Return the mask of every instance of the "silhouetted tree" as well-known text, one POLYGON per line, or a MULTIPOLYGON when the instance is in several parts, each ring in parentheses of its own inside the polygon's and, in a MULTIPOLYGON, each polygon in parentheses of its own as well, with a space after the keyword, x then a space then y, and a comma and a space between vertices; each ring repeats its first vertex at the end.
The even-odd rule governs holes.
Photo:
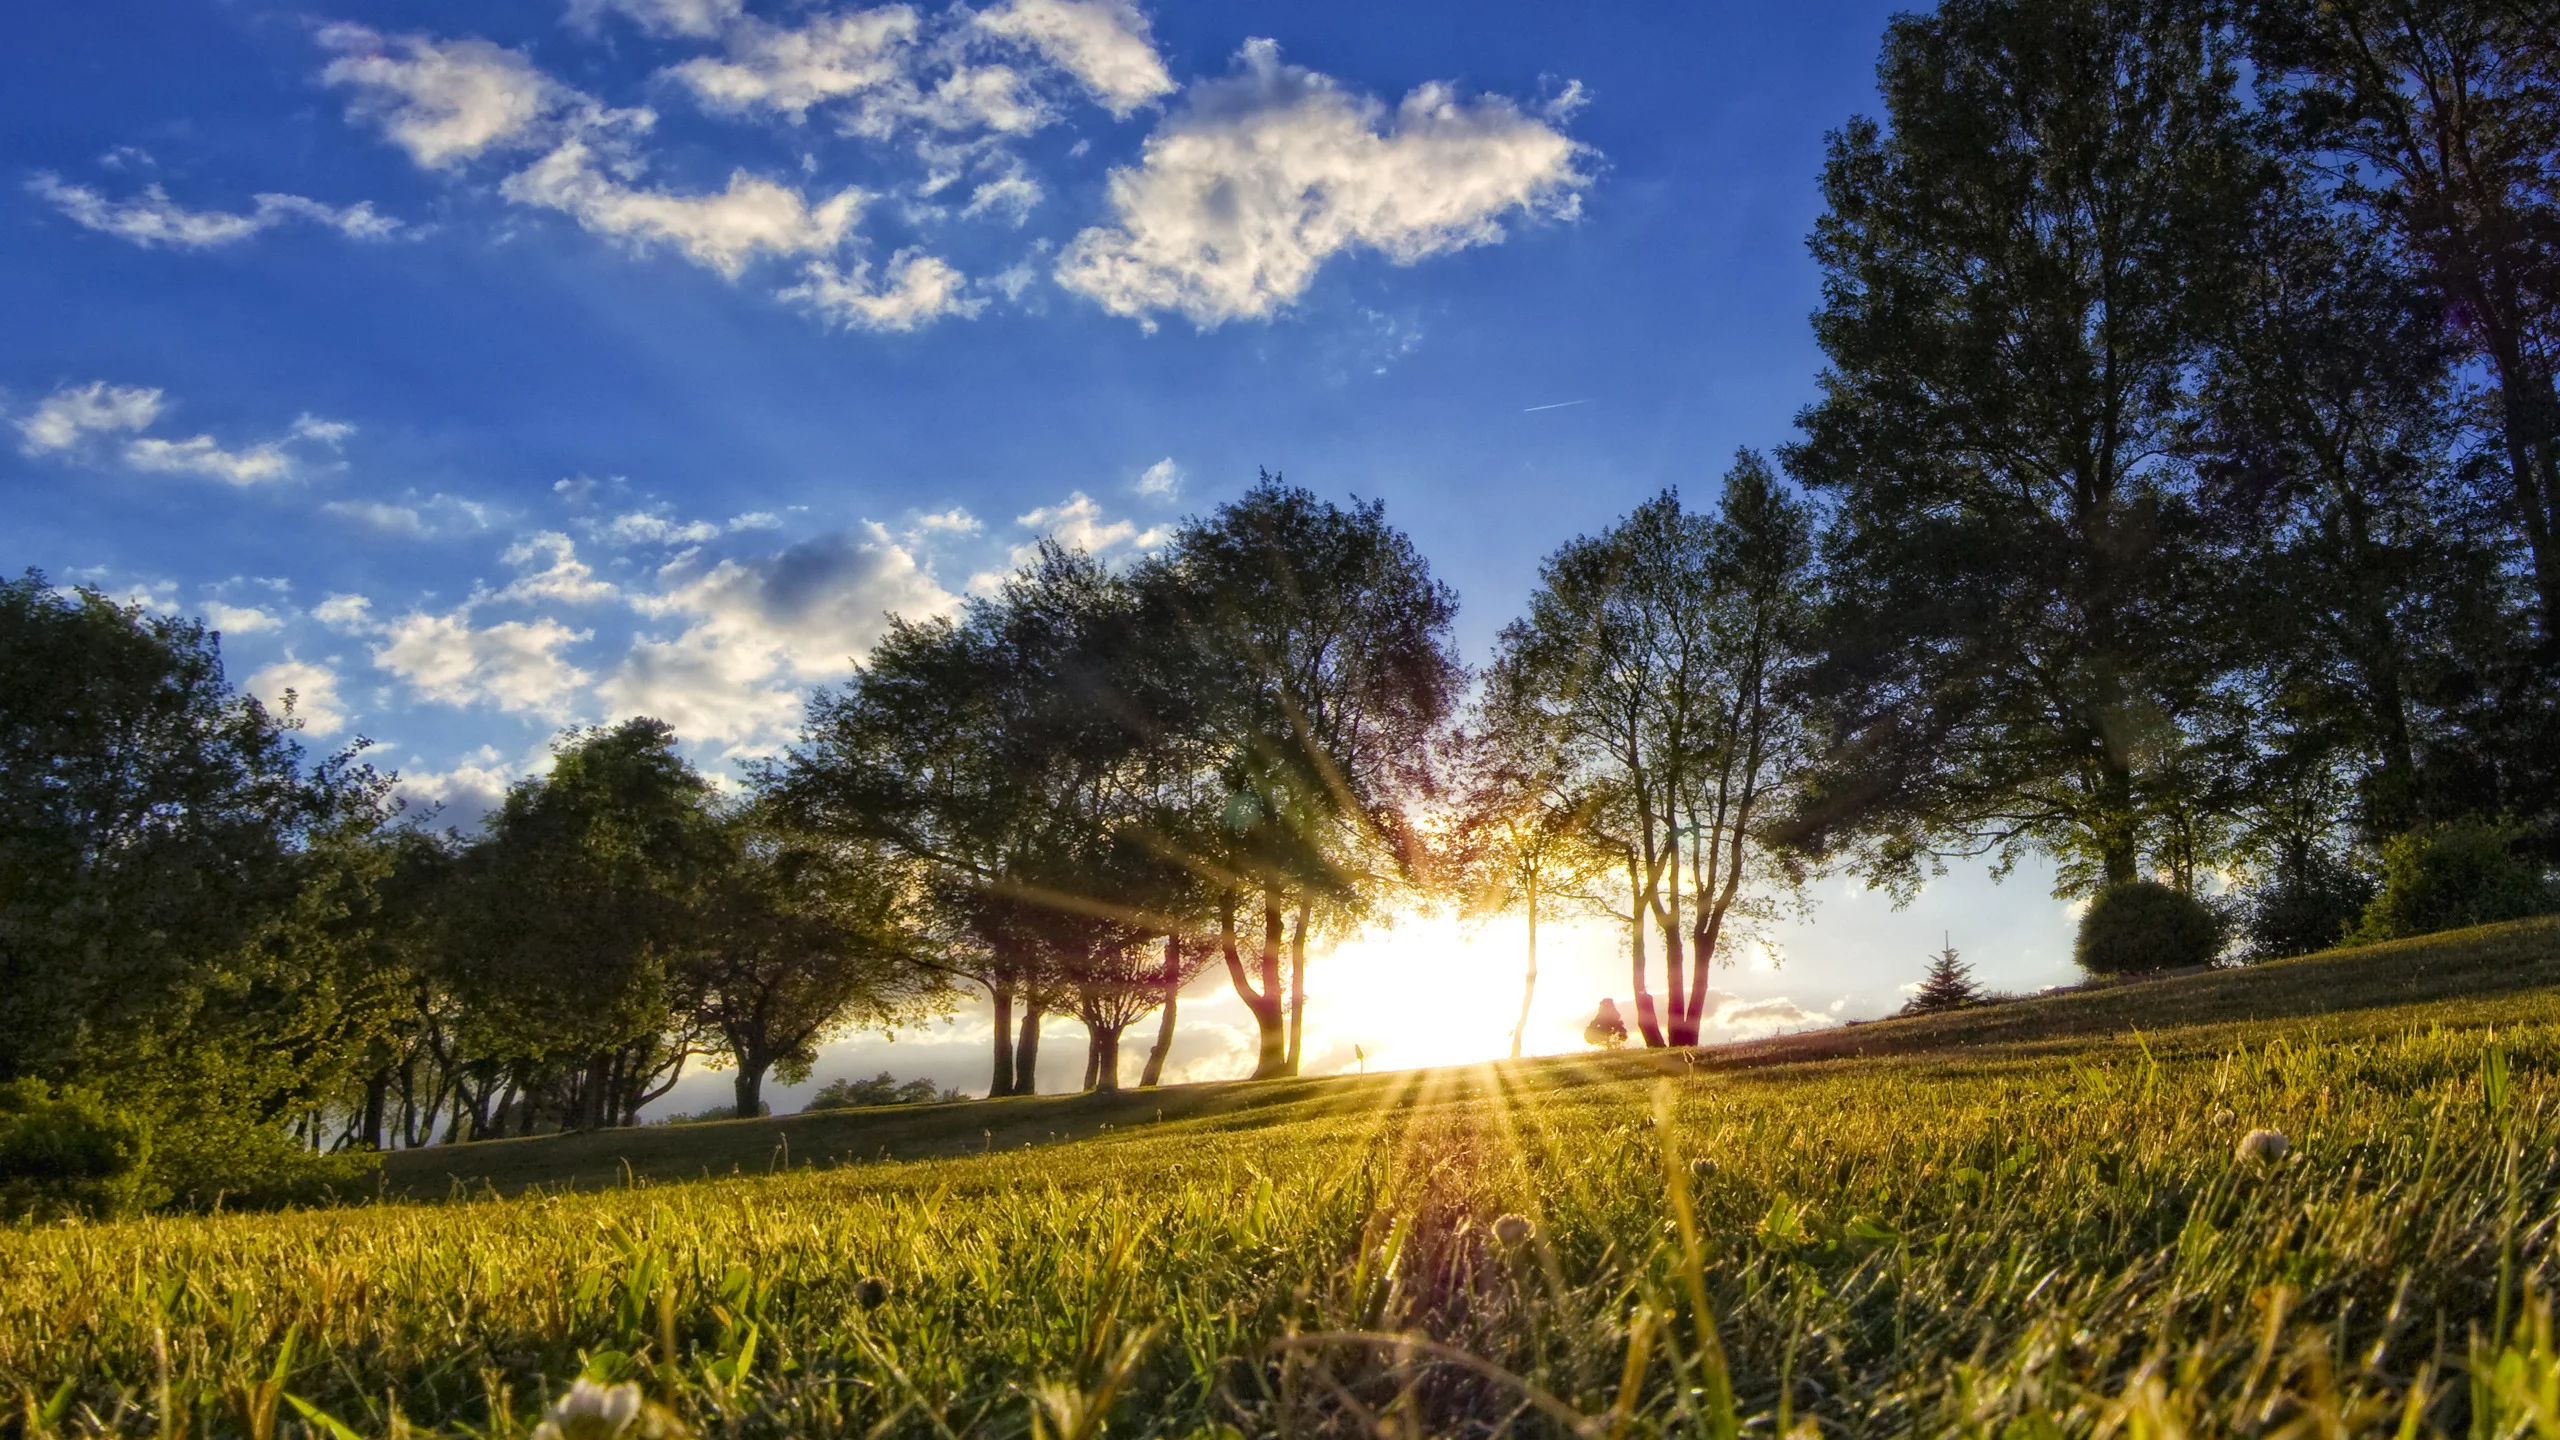
POLYGON ((1204 755, 1182 844, 1191 864, 1215 886, 1221 957, 1260 1034, 1257 1077, 1287 1074, 1303 1019, 1306 927, 1328 913, 1355 914, 1411 862, 1413 828, 1404 807, 1430 785, 1432 763, 1463 674, 1449 640, 1456 600, 1375 501, 1342 509, 1267 474, 1243 497, 1181 527, 1163 551, 1135 576, 1149 615, 1165 626, 1180 686, 1197 700, 1204 755), (1250 905, 1261 909, 1258 981, 1244 962, 1237 918, 1250 905), (1279 961, 1293 910, 1296 918, 1292 988, 1283 988, 1279 961))
POLYGON ((1832 744, 1796 834, 1815 847, 1852 846, 1872 878, 1907 888, 1937 855, 2045 851, 2060 860, 2064 886, 2085 891, 2139 874, 2148 802, 2183 802, 2180 751, 2195 712, 2220 702, 2196 525, 2173 447, 2187 383, 2229 298, 2233 253, 2267 177, 2237 99, 2230 43, 2203 4, 1956 0, 1891 22, 1879 71, 1890 127, 1860 117, 1831 137, 1814 248, 1826 281, 1815 333, 1831 365, 1787 465, 1830 501, 1822 695, 1832 744))
POLYGON ((1984 995, 1972 979, 1970 967, 1963 963, 1951 941, 1935 954, 1918 988, 1901 1009, 1906 1016, 1964 1008, 1979 1003, 1984 995))

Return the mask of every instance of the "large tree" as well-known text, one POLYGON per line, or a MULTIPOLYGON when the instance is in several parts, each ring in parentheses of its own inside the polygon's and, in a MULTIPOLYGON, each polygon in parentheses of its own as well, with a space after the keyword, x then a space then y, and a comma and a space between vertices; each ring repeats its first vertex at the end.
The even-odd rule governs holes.
POLYGON ((1577 538, 1548 558, 1526 615, 1504 630, 1484 702, 1514 743, 1553 746, 1555 772, 1539 783, 1575 812, 1579 843, 1606 847, 1625 878, 1636 1021, 1648 1045, 1694 1045, 1702 1028, 1710 964, 1731 941, 1733 922, 1757 915, 1802 878, 1773 834, 1803 770, 1807 729, 1796 691, 1811 604, 1811 519, 1804 502, 1787 494, 1759 456, 1745 451, 1728 472, 1717 512, 1692 511, 1671 491, 1648 501, 1600 536, 1577 538), (1648 928, 1663 944, 1667 993, 1659 1010, 1648 979, 1648 928))
POLYGON ((987 990, 996 1015, 992 1094, 1031 1093, 1041 1021, 1051 1008, 1071 1004, 1079 959, 1110 951, 1091 934, 1098 924, 1137 936, 1179 929, 1184 882, 1178 849, 1162 840, 1177 775, 1164 750, 1184 729, 1185 693, 1156 683, 1136 594, 1092 557, 1049 546, 994 594, 972 600, 959 617, 897 624, 845 687, 815 697, 802 741, 765 780, 775 797, 818 831, 873 839, 920 865, 944 965, 987 990))
POLYGON ((2180 0, 1956 0, 1892 22, 1878 72, 1889 123, 1858 118, 1831 137, 1813 249, 1825 275, 1815 334, 1830 362, 1787 464, 1828 499, 1826 653, 1818 677, 1833 745, 1797 835, 1817 847, 1853 841, 1875 878, 1907 884, 1937 854, 2042 851, 2058 859, 2065 888, 2088 889, 2137 877, 2151 811, 2180 805, 2184 728, 2216 702, 2217 637, 2184 472, 2171 456, 2190 378, 2228 298, 2232 257, 2267 178, 2235 94, 2234 56, 2209 7, 2180 0))
POLYGON ((453 963, 461 995, 523 1060, 554 1067, 562 1123, 579 1128, 632 1123, 640 1107, 670 1086, 698 1045, 679 1004, 678 974, 701 943, 701 916, 730 846, 708 781, 678 754, 670 726, 638 717, 615 726, 570 732, 555 748, 552 771, 514 786, 465 861, 453 963))
POLYGON ((362 920, 383 867, 370 838, 389 813, 383 780, 347 754, 307 764, 290 707, 274 711, 227 684, 217 636, 200 622, 118 602, 93 590, 60 591, 32 572, 0 585, 0 1081, 22 1076, 105 1084, 143 1105, 216 1103, 267 1121, 285 1118, 335 1083, 379 1015, 362 956, 362 920))
POLYGON ((1164 550, 1135 576, 1151 633, 1164 635, 1173 686, 1199 704, 1190 821, 1177 836, 1188 863, 1214 891, 1221 957, 1260 1034, 1255 1077, 1292 1074, 1302 1025, 1307 926, 1355 912, 1403 875, 1413 853, 1409 803, 1425 789, 1464 674, 1449 638, 1457 601, 1376 501, 1340 507, 1266 473, 1243 497, 1179 528, 1164 550), (1246 912, 1260 910, 1257 962, 1248 970, 1239 933, 1246 912), (1295 913, 1292 986, 1284 990, 1280 957, 1295 913))
POLYGON ((755 805, 730 818, 730 846, 709 883, 695 951, 683 968, 679 985, 712 1040, 712 1050, 733 1067, 736 1114, 746 1119, 763 1113, 762 1086, 769 1073, 791 1084, 805 1078, 823 1042, 850 1029, 911 1023, 934 1010, 946 994, 940 977, 921 963, 910 917, 909 868, 864 842, 817 836, 791 825, 774 805, 755 805))
POLYGON ((2231 652, 2252 694, 2245 742, 2230 748, 2242 766, 2224 785, 2231 809, 2258 813, 2253 825, 2298 852, 2310 840, 2296 823, 2302 799, 2329 791, 2332 772, 2350 778, 2352 806, 2327 815, 2371 843, 2479 803, 2466 741, 2444 723, 2450 700, 2477 688, 2482 652, 2500 650, 2505 617, 2494 547, 2477 541, 2491 508, 2456 465, 2453 350, 2441 322, 2441 303, 2399 271, 2372 226, 2329 204, 2309 174, 2271 193, 2242 250, 2248 270, 2202 377, 2188 443, 2198 467, 2201 503, 2221 549, 2226 602, 2250 622, 2233 630, 2231 652))
POLYGON ((2363 205, 2394 237, 2403 256, 2442 298, 2448 334, 2487 368, 2496 401, 2485 411, 2486 430, 2501 458, 2509 514, 2528 558, 2545 647, 2560 641, 2560 359, 2560 12, 2543 0, 2316 0, 2251 6, 2250 29, 2276 111, 2294 123, 2296 141, 2308 155, 2340 162, 2341 198, 2363 205))

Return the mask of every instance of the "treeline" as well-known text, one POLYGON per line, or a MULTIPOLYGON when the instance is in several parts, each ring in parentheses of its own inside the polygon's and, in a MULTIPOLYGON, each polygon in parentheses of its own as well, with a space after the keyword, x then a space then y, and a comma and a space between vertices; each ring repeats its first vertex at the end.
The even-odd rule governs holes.
POLYGON ((1419 895, 1530 918, 1566 911, 1616 916, 1627 935, 1634 1025, 1646 1044, 1696 1043, 1714 966, 1832 867, 1906 895, 1951 858, 2049 859, 2062 889, 2259 957, 2547 907, 2560 807, 2560 13, 2498 0, 2338 0, 2307 6, 1960 0, 1892 22, 1878 73, 1886 110, 1830 137, 1819 226, 1821 394, 1773 456, 1739 454, 1705 508, 1672 489, 1547 557, 1528 605, 1472 678, 1450 642, 1456 600, 1375 502, 1339 506, 1270 476, 1126 567, 1056 548, 950 618, 896 623, 847 683, 814 695, 799 740, 726 794, 689 769, 655 721, 578 733, 470 839, 404 822, 356 754, 306 762, 285 720, 228 691, 202 628, 23 580, 0 593, 0 710, 8 747, 0 863, 0 1078, 117 1086, 154 1114, 215 1114, 311 1148, 379 1146, 628 1122, 692 1060, 734 1065, 742 1114, 844 1027, 903 1025, 976 995, 993 1009, 992 1093, 1031 1089, 1044 1018, 1083 1023, 1088 1087, 1120 1084, 1123 1036, 1155 1016, 1139 1083, 1160 1079, 1185 984, 1220 967, 1257 1025, 1256 1076, 1301 1066, 1309 949, 1419 895))

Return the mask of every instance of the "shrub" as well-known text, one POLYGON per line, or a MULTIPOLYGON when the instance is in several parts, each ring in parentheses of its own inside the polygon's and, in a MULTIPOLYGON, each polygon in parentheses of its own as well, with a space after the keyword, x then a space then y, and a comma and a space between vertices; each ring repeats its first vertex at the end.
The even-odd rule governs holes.
POLYGON ((1602 999, 1593 1018, 1586 1026, 1584 1033, 1585 1042, 1596 1047, 1613 1049, 1623 1046, 1628 1040, 1628 1029, 1612 997, 1602 999))
POLYGON ((151 1169, 156 1187, 178 1208, 268 1209, 341 1203, 370 1197, 379 1191, 380 1153, 372 1151, 316 1153, 277 1126, 222 1112, 197 1112, 180 1119, 165 1119, 155 1129, 151 1169))
POLYGON ((2090 974, 2104 976, 2141 974, 2211 963, 2224 942, 2221 921, 2206 904, 2175 889, 2153 881, 2134 881, 2110 887, 2094 898, 2081 922, 2075 947, 2075 961, 2090 974))
POLYGON ((150 1181, 151 1146, 145 1125, 113 1111, 94 1094, 69 1088, 53 1092, 42 1081, 23 1079, 0 1087, 0 1217, 50 1219, 73 1215, 112 1216, 149 1208, 159 1197, 150 1181))
POLYGON ((2560 897, 2542 867, 2516 852, 2520 831, 2510 824, 2465 819, 2412 831, 2389 842, 2384 851, 2382 887, 2367 906, 2349 940, 2368 943, 2548 913, 2560 907, 2560 897))
POLYGON ((2236 923, 2246 958, 2254 960, 2276 959, 2319 951, 2340 944, 2376 891, 2371 879, 2344 859, 2316 848, 2276 866, 2264 878, 2241 893, 2236 923))
POLYGON ((900 1083, 886 1070, 871 1079, 838 1078, 821 1087, 805 1108, 809 1111, 845 1108, 913 1104, 947 1103, 967 1098, 957 1089, 939 1089, 927 1078, 900 1083))

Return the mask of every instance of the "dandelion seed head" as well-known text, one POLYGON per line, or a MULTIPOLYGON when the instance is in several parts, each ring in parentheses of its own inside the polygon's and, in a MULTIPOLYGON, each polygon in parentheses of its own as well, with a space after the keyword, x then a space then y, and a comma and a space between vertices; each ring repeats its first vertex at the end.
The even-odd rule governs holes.
POLYGON ((892 1288, 883 1278, 876 1276, 864 1276, 855 1287, 855 1299, 864 1309, 875 1309, 887 1302, 892 1288))
POLYGON ((607 1385, 582 1377, 575 1381, 569 1393, 553 1403, 534 1433, 534 1440, 613 1440, 630 1429, 642 1409, 642 1397, 638 1385, 630 1383, 607 1385))
POLYGON ((1495 1221, 1493 1229, 1497 1239, 1507 1246, 1517 1246, 1526 1242, 1534 1233, 1534 1224, 1526 1217, 1516 1213, 1503 1215, 1495 1221))
POLYGON ((2261 1128, 2251 1130, 2240 1140, 2236 1152, 2236 1159, 2271 1163, 2283 1159, 2290 1150, 2289 1140, 2281 1131, 2261 1128))

